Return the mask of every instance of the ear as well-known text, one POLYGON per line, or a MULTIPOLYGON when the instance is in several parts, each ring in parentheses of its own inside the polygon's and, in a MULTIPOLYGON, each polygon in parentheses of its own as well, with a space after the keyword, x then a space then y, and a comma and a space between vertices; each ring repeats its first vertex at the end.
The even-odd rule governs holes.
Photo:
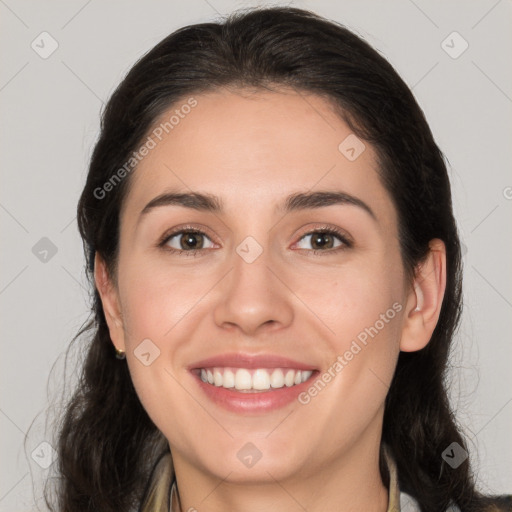
POLYGON ((400 345, 400 351, 409 352, 421 350, 427 345, 438 322, 446 286, 446 250, 444 242, 439 239, 432 239, 429 244, 430 249, 426 258, 416 269, 414 284, 408 295, 400 345))
POLYGON ((101 257, 98 252, 95 253, 94 274, 95 283, 102 302, 103 309, 109 330, 111 339, 115 347, 120 350, 125 350, 124 328, 123 327, 122 316, 118 294, 116 287, 110 277, 104 261, 101 257))

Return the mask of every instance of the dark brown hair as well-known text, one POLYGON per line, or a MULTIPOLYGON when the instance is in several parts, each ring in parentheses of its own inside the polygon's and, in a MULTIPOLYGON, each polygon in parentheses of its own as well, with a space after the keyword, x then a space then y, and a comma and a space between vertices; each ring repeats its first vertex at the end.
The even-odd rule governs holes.
POLYGON ((73 340, 89 335, 83 342, 85 361, 76 390, 66 409, 58 434, 58 469, 60 479, 57 510, 69 512, 94 511, 126 512, 138 506, 153 463, 166 446, 166 440, 149 418, 136 395, 126 363, 116 359, 99 296, 93 280, 94 252, 98 252, 106 262, 111 277, 115 281, 121 207, 131 181, 128 175, 102 198, 95 194, 127 161, 164 111, 182 99, 221 87, 277 88, 283 86, 324 96, 357 136, 374 146, 379 159, 381 180, 393 201, 399 216, 399 239, 404 267, 410 280, 417 265, 428 253, 430 239, 439 238, 447 245, 447 285, 439 321, 428 346, 419 352, 401 353, 386 401, 382 439, 388 445, 397 464, 401 489, 416 498, 424 512, 441 512, 454 503, 464 512, 484 510, 489 500, 476 493, 468 459, 454 470, 440 456, 453 441, 466 448, 448 402, 445 380, 450 344, 461 314, 461 250, 452 208, 450 186, 445 162, 421 110, 411 92, 390 64, 371 46, 343 26, 303 10, 284 7, 237 12, 221 23, 205 23, 185 27, 169 35, 135 64, 113 94, 103 111, 100 136, 95 146, 85 186, 78 204, 78 223, 87 261, 87 274, 91 284, 93 316, 73 340))

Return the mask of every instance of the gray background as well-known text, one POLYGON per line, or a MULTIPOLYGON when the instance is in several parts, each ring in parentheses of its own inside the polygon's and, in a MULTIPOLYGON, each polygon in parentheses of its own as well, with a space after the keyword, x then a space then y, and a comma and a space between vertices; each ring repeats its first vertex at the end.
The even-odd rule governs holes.
MULTIPOLYGON (((35 510, 32 486, 38 499, 40 482, 49 470, 42 467, 52 462, 51 441, 51 423, 45 432, 44 408, 60 399, 63 379, 63 352, 87 316, 89 303, 82 251, 75 218, 76 204, 86 176, 87 163, 98 132, 100 108, 135 60, 173 30, 187 24, 211 20, 234 9, 262 3, 221 0, 160 1, 42 1, 0 0, 1 40, 0 96, 1 114, 1 169, 0 216, 2 247, 0 267, 0 301, 2 321, 0 381, 0 511, 35 510), (41 52, 51 49, 51 40, 39 35, 46 30, 58 44, 57 50, 45 60, 31 46, 33 40, 41 52), (28 431, 26 449, 22 444, 28 431)), ((307 8, 341 22, 365 38, 387 57, 412 89, 450 163, 455 209, 465 249, 465 311, 452 360, 452 402, 470 440, 471 456, 478 471, 480 488, 490 493, 512 492, 512 371, 512 266, 511 208, 512 70, 509 62, 512 39, 512 3, 506 0, 452 1, 401 0, 384 2, 360 1, 295 1, 288 4, 307 8), (452 56, 463 48, 463 40, 448 36, 456 30, 470 46, 457 59, 452 56)))

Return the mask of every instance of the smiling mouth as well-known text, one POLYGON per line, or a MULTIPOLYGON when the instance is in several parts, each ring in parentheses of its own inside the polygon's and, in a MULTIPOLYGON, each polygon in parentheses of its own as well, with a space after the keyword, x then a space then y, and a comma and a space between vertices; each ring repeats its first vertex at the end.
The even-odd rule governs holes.
POLYGON ((310 379, 315 371, 286 368, 259 368, 255 369, 226 367, 197 368, 194 372, 204 383, 242 393, 259 393, 292 387, 304 383, 310 379))

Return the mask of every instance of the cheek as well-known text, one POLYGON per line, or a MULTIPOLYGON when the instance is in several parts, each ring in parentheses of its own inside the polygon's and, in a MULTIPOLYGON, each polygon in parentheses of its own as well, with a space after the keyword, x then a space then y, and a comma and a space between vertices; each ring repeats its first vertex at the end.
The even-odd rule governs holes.
MULTIPOLYGON (((190 397, 179 382, 183 377, 175 368, 180 365, 175 363, 176 355, 187 338, 177 339, 176 335, 188 321, 187 313, 193 308, 195 288, 185 285, 185 279, 178 280, 172 275, 153 268, 146 268, 141 265, 132 279, 126 279, 122 305, 127 358, 127 362, 135 390, 145 410, 160 430, 167 434, 166 428, 173 426, 173 439, 186 437, 186 430, 180 428, 180 422, 176 422, 175 418, 186 416, 186 411, 191 409, 190 397)), ((127 267, 126 276, 130 272, 127 267)))
POLYGON ((308 308, 329 331, 329 338, 336 352, 343 353, 352 340, 359 338, 362 343, 369 337, 374 337, 382 332, 383 336, 395 339, 399 336, 400 319, 398 314, 403 307, 402 282, 403 277, 399 265, 391 265, 385 261, 372 261, 368 258, 346 266, 310 273, 311 278, 307 279, 297 277, 293 285, 294 290, 308 308))
POLYGON ((156 264, 149 264, 140 260, 127 258, 120 267, 119 281, 122 300, 123 320, 127 358, 131 376, 138 395, 145 408, 155 423, 162 426, 168 424, 170 411, 184 411, 190 408, 190 396, 184 391, 180 383, 183 378, 183 352, 186 348, 190 339, 194 337, 194 331, 200 320, 208 314, 208 305, 201 300, 212 286, 208 278, 198 277, 189 271, 156 264))
MULTIPOLYGON (((329 356, 324 377, 329 391, 324 393, 321 383, 318 387, 323 397, 316 401, 316 406, 332 411, 334 416, 344 415, 347 409, 340 408, 339 404, 344 403, 348 410, 361 412, 352 417, 360 420, 373 413, 383 402, 392 379, 398 355, 403 313, 402 278, 401 269, 397 264, 394 268, 383 261, 358 266, 353 265, 319 281, 323 286, 312 286, 312 281, 302 285, 297 293, 330 331, 327 337, 329 356)), ((351 421, 347 417, 342 422, 351 421)))
POLYGON ((138 264, 125 265, 124 289, 122 291, 122 299, 123 319, 127 338, 126 342, 128 347, 134 349, 141 340, 145 338, 153 339, 156 344, 161 345, 170 335, 175 326, 193 310, 195 306, 208 289, 205 279, 196 279, 185 270, 168 268, 157 265, 138 264))
MULTIPOLYGON (((359 435, 383 410, 385 401, 395 370, 398 356, 403 306, 398 301, 392 302, 391 294, 385 297, 363 287, 348 300, 344 299, 344 293, 337 296, 345 308, 333 312, 332 316, 323 318, 325 322, 332 326, 335 333, 329 337, 329 352, 328 365, 300 398, 300 403, 304 405, 306 414, 310 417, 323 418, 325 436, 329 436, 331 445, 326 448, 343 447, 355 443, 359 435)), ((319 452, 319 456, 330 457, 328 449, 326 453, 319 452)))

